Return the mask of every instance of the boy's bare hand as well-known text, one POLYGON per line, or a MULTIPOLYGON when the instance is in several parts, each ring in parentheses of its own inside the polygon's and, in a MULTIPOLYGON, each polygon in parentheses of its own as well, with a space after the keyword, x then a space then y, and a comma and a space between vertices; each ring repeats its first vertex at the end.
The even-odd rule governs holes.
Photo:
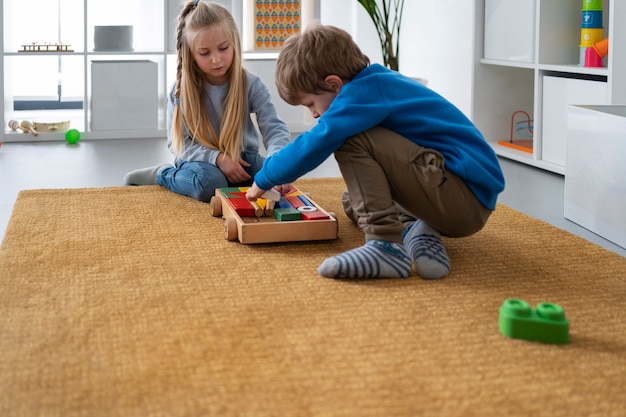
POLYGON ((244 170, 244 167, 248 167, 251 165, 243 160, 236 162, 229 156, 224 153, 220 153, 216 160, 216 164, 220 170, 224 173, 229 183, 236 184, 244 182, 250 180, 251 176, 244 170))
POLYGON ((288 184, 278 185, 274 186, 273 188, 278 191, 281 195, 285 195, 286 194, 291 190, 292 186, 289 182, 288 184))
POLYGON ((253 183, 251 187, 247 190, 246 195, 246 199, 250 201, 255 201, 259 198, 264 194, 266 190, 263 190, 259 188, 256 184, 257 183, 253 183))
POLYGON ((258 187, 255 182, 247 191, 246 195, 246 199, 250 201, 257 201, 255 200, 262 197, 278 201, 279 195, 283 195, 291 190, 291 184, 278 185, 273 187, 274 193, 279 193, 274 198, 270 196, 263 196, 268 190, 263 190, 258 187))

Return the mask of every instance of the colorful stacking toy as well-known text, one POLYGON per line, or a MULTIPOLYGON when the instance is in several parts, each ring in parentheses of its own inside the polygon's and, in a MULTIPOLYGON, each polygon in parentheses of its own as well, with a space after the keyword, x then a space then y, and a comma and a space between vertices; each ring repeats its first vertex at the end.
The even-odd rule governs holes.
POLYGON ((583 0, 582 11, 581 36, 580 47, 580 65, 588 67, 603 67, 602 60, 603 56, 599 55, 593 46, 604 39, 604 32, 602 18, 602 0, 583 0))

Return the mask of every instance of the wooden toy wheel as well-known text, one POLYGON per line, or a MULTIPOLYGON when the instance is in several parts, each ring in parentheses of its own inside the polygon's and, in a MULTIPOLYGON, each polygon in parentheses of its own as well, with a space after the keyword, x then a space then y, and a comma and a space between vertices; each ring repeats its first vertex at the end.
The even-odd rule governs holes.
POLYGON ((221 215, 221 200, 218 196, 213 196, 210 201, 210 208, 212 216, 217 217, 221 215))
POLYGON ((236 221, 234 218, 224 217, 224 236, 226 240, 231 241, 235 241, 237 238, 237 232, 238 234, 236 221))

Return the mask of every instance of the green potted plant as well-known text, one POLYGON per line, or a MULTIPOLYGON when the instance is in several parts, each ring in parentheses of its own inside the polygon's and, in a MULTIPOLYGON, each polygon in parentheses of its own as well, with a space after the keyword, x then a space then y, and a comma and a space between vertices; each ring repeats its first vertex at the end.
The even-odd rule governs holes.
POLYGON ((399 71, 399 38, 404 4, 404 0, 357 0, 362 5, 369 15, 376 28, 380 43, 383 57, 384 65, 393 70, 399 71))

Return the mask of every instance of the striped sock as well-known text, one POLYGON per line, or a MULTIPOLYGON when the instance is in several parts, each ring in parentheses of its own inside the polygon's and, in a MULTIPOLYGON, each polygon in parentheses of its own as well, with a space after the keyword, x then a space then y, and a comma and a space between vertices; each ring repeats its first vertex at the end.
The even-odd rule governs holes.
POLYGON ((423 279, 437 279, 442 278, 448 275, 450 271, 450 263, 447 252, 441 239, 439 232, 421 220, 416 220, 409 225, 403 232, 403 242, 406 249, 415 264, 417 272, 423 279))
POLYGON ((412 271, 411 260, 403 246, 397 243, 380 240, 369 240, 362 246, 351 250, 330 258, 325 259, 322 264, 318 267, 318 273, 323 276, 331 278, 377 278, 381 277, 390 278, 406 278, 410 276, 412 271))

